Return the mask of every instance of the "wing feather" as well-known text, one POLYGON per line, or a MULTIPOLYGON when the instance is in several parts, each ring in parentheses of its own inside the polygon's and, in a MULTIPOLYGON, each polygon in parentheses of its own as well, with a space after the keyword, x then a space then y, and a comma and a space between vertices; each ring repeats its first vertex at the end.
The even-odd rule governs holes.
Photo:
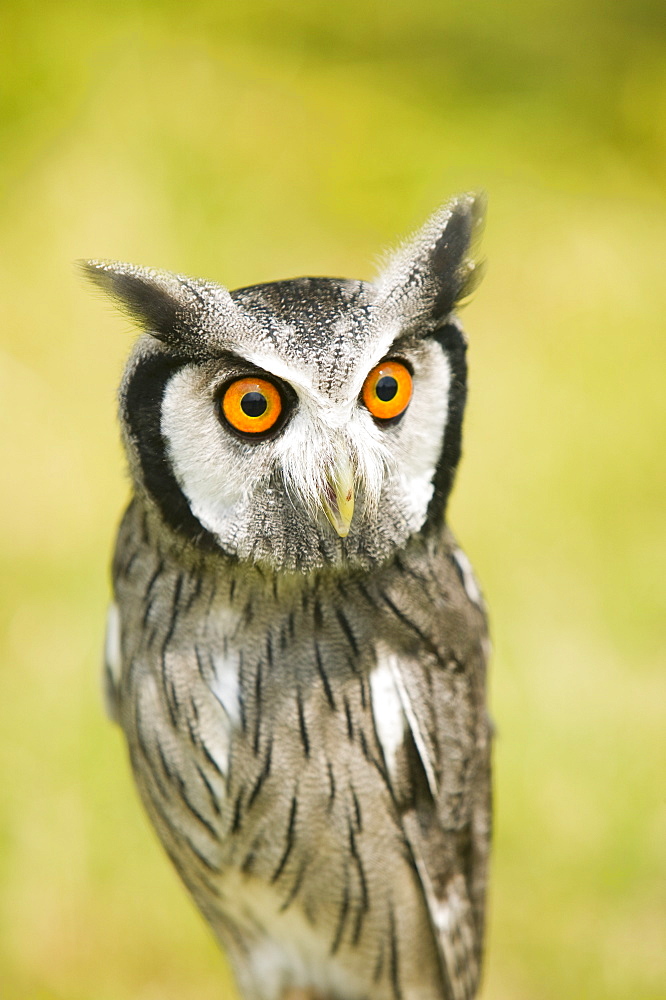
MULTIPOLYGON (((449 559, 418 600, 404 582, 391 591, 389 604, 399 610, 402 623, 413 622, 412 633, 426 642, 413 641, 397 651, 393 642, 378 647, 378 667, 390 672, 401 711, 404 731, 403 753, 396 753, 395 737, 392 744, 393 766, 387 770, 401 811, 404 831, 412 851, 438 947, 447 1000, 472 1000, 477 990, 480 973, 487 864, 490 834, 490 738, 485 706, 485 656, 487 637, 483 608, 471 598, 455 564, 449 559)), ((381 743, 381 727, 376 727, 381 743)))

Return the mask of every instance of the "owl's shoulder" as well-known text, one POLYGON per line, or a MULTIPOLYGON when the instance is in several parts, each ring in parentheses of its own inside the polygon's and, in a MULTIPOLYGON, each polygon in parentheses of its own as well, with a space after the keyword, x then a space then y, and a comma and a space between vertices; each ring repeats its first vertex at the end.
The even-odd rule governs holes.
POLYGON ((453 571, 469 602, 482 613, 485 617, 487 613, 486 605, 482 590, 470 560, 465 552, 458 543, 450 529, 445 528, 442 535, 442 554, 453 571))
POLYGON ((484 598, 470 561, 448 527, 444 527, 437 534, 429 537, 418 536, 395 557, 387 571, 378 577, 378 587, 389 607, 393 606, 419 626, 424 636, 438 648, 468 650, 470 645, 476 646, 487 633, 487 612, 484 598))

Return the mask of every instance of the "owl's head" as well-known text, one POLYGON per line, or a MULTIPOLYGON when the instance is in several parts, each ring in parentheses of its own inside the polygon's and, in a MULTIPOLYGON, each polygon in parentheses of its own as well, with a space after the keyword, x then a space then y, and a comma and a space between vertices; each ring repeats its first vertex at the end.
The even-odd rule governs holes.
POLYGON ((452 310, 469 292, 479 271, 469 253, 482 222, 480 198, 465 194, 444 206, 388 260, 378 279, 371 283, 329 278, 299 278, 230 291, 214 283, 110 261, 89 261, 84 266, 89 277, 145 328, 126 366, 120 392, 121 421, 136 494, 159 514, 166 530, 194 546, 282 570, 306 572, 326 565, 373 566, 404 546, 411 535, 441 524, 459 457, 466 390, 465 337, 452 310))

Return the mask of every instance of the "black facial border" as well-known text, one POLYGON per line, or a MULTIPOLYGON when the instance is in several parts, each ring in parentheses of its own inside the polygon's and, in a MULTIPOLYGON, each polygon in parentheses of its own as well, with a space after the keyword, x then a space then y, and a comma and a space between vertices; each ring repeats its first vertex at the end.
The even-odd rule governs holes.
POLYGON ((424 528, 428 530, 439 528, 446 514, 446 508, 453 485, 462 450, 462 433, 463 419, 467 395, 467 343, 461 328, 454 322, 448 322, 435 330, 430 336, 439 343, 446 355, 451 369, 447 421, 442 448, 433 479, 434 491, 428 506, 424 528))
POLYGON ((152 355, 140 360, 132 372, 122 404, 123 417, 140 463, 145 488, 167 525, 179 535, 192 541, 205 550, 219 552, 221 548, 214 535, 206 529, 194 515, 175 477, 167 455, 166 442, 161 431, 161 416, 163 399, 167 383, 178 369, 191 362, 191 357, 152 355))

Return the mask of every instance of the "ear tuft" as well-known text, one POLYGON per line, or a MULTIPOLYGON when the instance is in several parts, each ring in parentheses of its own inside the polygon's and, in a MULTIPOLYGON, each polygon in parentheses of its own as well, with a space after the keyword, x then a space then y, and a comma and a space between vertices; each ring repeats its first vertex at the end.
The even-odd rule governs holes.
POLYGON ((453 199, 438 210, 389 260, 376 282, 379 300, 391 304, 401 315, 404 321, 411 322, 427 319, 436 322, 446 318, 460 301, 472 292, 482 276, 482 269, 474 254, 482 232, 486 201, 485 196, 477 194, 463 194, 453 199))
POLYGON ((110 296, 119 307, 148 332, 158 339, 169 342, 191 336, 202 307, 202 297, 191 280, 172 273, 109 260, 91 260, 79 262, 84 274, 99 288, 110 296))

